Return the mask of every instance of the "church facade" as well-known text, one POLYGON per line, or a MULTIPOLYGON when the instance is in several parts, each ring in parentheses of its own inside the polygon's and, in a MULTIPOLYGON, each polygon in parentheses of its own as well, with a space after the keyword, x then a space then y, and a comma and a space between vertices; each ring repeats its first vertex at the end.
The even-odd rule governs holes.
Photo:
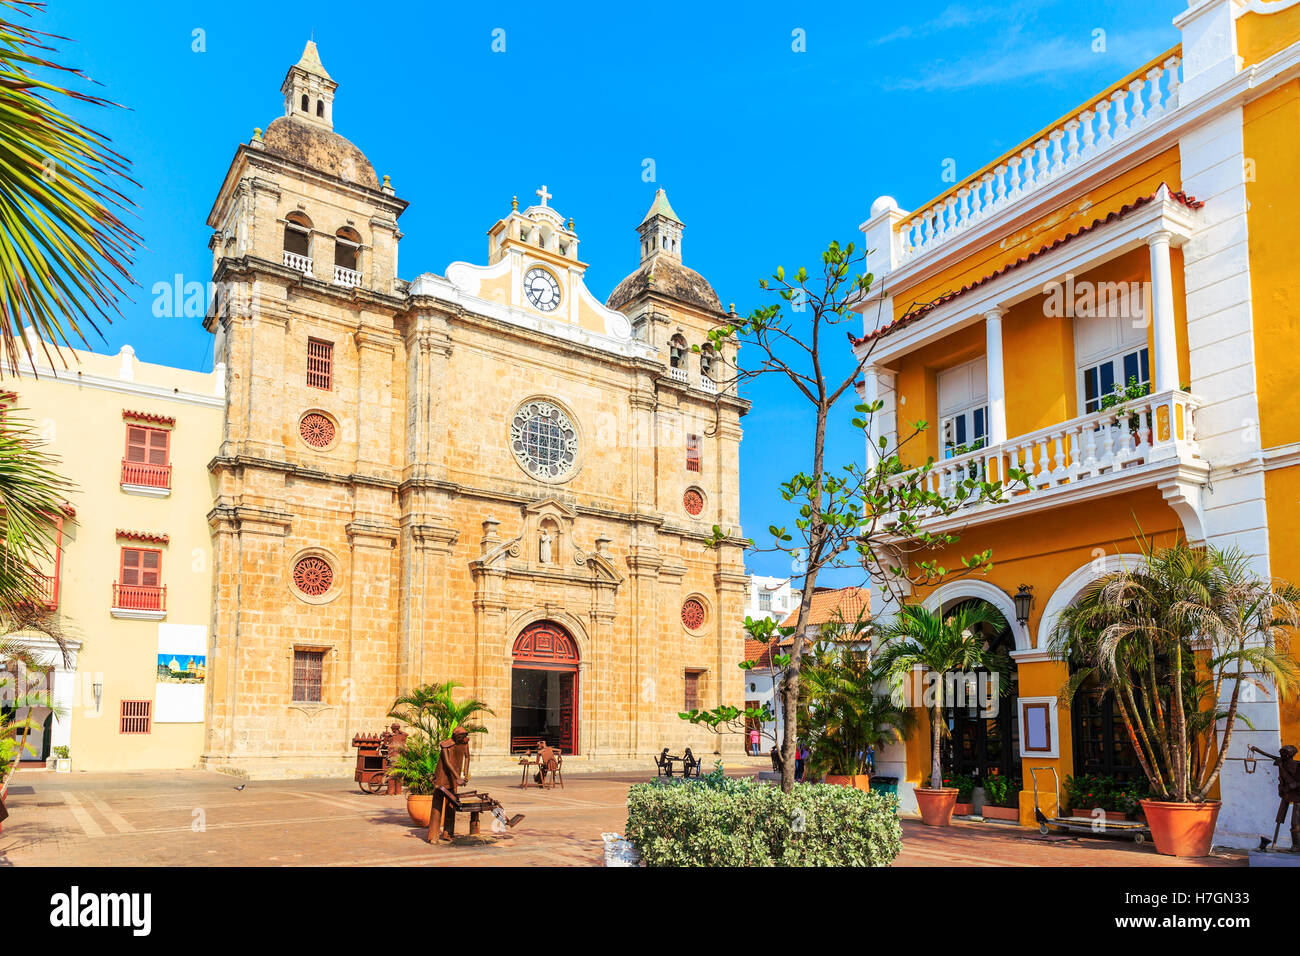
POLYGON ((333 131, 334 83, 310 43, 284 80, 285 114, 238 149, 211 210, 213 281, 224 290, 205 320, 227 374, 223 440, 212 460, 213 603, 204 765, 259 778, 339 771, 352 764, 351 735, 379 728, 395 697, 417 685, 453 680, 492 709, 474 743, 478 765, 506 765, 514 752, 543 737, 569 755, 565 768, 635 766, 664 747, 739 754, 741 741, 687 725, 679 711, 742 700, 743 611, 747 587, 739 522, 738 455, 745 404, 723 378, 721 357, 700 346, 727 316, 709 283, 682 263, 682 224, 661 189, 640 227, 640 263, 603 304, 584 284, 578 236, 542 190, 528 208, 513 207, 490 228, 484 264, 458 263, 407 282, 398 277, 399 218, 407 206, 354 145, 333 131), (709 544, 715 524, 730 533, 719 548, 709 544))

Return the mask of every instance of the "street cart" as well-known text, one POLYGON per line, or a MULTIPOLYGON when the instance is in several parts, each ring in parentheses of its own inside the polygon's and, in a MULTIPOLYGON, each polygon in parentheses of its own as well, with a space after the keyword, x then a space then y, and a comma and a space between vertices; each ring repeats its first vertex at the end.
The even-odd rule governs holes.
POLYGON ((1029 769, 1033 780, 1035 817, 1041 834, 1046 835, 1053 830, 1082 835, 1132 839, 1135 844, 1143 844, 1150 835, 1149 827, 1141 822, 1077 816, 1060 817, 1060 793, 1059 776, 1054 767, 1029 769), (1056 816, 1048 818, 1040 808, 1037 774, 1041 771, 1053 774, 1056 798, 1056 816))

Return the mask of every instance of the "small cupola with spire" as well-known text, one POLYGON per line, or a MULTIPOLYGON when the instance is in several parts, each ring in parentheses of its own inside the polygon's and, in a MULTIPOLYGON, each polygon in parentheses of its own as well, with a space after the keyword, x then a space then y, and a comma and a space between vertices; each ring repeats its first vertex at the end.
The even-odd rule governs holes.
POLYGON ((679 219, 669 203, 664 188, 659 188, 656 193, 651 207, 638 228, 641 241, 641 262, 645 263, 661 256, 681 261, 681 244, 684 225, 679 219))
POLYGON ((281 88, 285 98, 285 115, 290 118, 306 122, 332 130, 332 103, 337 83, 331 79, 322 64, 314 41, 309 39, 298 62, 290 67, 281 88))

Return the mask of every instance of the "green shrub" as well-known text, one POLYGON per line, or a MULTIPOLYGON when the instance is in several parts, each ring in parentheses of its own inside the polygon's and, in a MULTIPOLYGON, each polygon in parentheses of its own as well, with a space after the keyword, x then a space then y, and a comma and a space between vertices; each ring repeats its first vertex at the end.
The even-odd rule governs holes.
POLYGON ((655 782, 633 786, 629 792, 626 834, 646 866, 888 866, 901 851, 901 826, 897 817, 897 798, 893 795, 830 785, 800 784, 789 795, 770 785, 735 779, 707 784, 694 781, 665 784, 655 782))

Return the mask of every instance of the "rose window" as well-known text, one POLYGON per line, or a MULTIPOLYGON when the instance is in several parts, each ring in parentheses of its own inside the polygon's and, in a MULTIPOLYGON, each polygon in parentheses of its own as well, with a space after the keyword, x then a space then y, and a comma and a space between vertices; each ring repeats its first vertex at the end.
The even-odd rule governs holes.
POLYGON ((511 450, 525 470, 534 477, 546 481, 561 479, 572 472, 577 460, 578 440, 576 428, 563 410, 551 403, 543 400, 535 400, 526 403, 517 410, 510 424, 511 450))
POLYGON ((683 506, 687 513, 692 516, 698 516, 702 513, 704 506, 704 502, 702 494, 697 489, 688 489, 683 496, 683 506))
POLYGON ((681 612, 681 619, 686 628, 697 631, 703 624, 705 619, 705 610, 703 605, 699 600, 692 598, 684 601, 681 612))
POLYGON ((320 597, 329 591, 333 582, 333 570, 325 560, 316 556, 308 556, 298 560, 293 572, 294 585, 299 591, 311 597, 320 597))
POLYGON ((300 435, 303 441, 308 445, 315 448, 327 448, 333 443, 336 432, 335 424, 326 416, 320 413, 313 412, 306 415, 300 421, 300 435))

